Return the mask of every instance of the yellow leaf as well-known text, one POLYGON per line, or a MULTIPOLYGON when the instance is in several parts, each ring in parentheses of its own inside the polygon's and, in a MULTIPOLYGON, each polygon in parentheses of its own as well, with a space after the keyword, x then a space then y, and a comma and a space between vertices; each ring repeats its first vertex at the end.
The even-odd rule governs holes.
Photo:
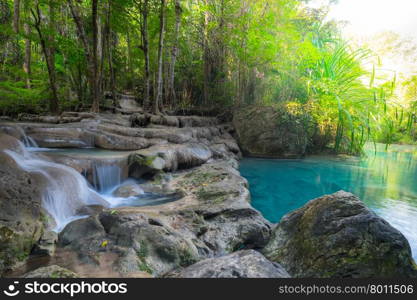
POLYGON ((101 248, 102 246, 103 248, 107 246, 108 242, 106 239, 105 242, 104 240, 101 244, 101 248))

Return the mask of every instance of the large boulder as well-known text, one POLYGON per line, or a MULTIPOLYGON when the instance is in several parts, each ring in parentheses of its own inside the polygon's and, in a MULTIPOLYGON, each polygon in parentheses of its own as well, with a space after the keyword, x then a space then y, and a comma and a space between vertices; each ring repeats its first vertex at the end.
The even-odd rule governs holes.
POLYGON ((151 275, 158 275, 169 271, 180 266, 187 266, 195 262, 198 256, 197 248, 186 238, 176 233, 172 228, 156 218, 151 218, 142 213, 133 213, 123 214, 108 212, 103 212, 97 216, 72 222, 60 233, 59 244, 60 246, 77 252, 83 264, 100 266, 103 262, 99 254, 113 253, 115 256, 113 269, 125 276, 130 273, 145 272, 151 275))
POLYGON ((252 250, 244 250, 220 257, 208 259, 201 261, 175 273, 169 274, 168 277, 189 278, 289 278, 290 276, 279 264, 268 261, 263 255, 256 251, 252 250))
POLYGON ((301 208, 285 216, 274 230, 271 239, 263 251, 264 255, 269 259, 280 263, 293 277, 318 277, 322 278, 333 277, 339 278, 346 277, 362 278, 379 277, 409 277, 417 275, 409 244, 405 237, 387 222, 368 209, 357 197, 350 193, 341 191, 332 195, 328 195, 311 201, 301 208))
POLYGON ((8 150, 22 152, 21 143, 17 140, 9 136, 4 135, 0 135, 0 143, 1 147, 0 152, 0 275, 9 269, 16 263, 25 259, 29 254, 34 244, 38 241, 42 234, 45 216, 41 207, 42 196, 38 181, 38 177, 29 174, 20 169, 9 155, 3 151, 8 150))
POLYGON ((243 153, 249 156, 262 157, 287 158, 295 158, 305 156, 310 138, 310 133, 311 119, 309 115, 301 110, 293 110, 289 109, 283 105, 277 106, 251 106, 235 111, 233 120, 233 124, 236 130, 236 136, 243 153))

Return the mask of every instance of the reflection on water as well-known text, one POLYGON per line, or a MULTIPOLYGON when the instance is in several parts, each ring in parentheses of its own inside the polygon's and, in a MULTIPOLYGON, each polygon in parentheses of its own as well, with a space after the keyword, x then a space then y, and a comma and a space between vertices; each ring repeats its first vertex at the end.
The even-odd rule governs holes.
POLYGON ((360 158, 327 157, 321 156, 298 160, 244 159, 241 163, 240 173, 249 180, 253 206, 262 212, 265 217, 272 222, 278 222, 283 215, 304 205, 307 201, 325 194, 333 193, 342 189, 353 193, 360 197, 368 206, 402 232, 410 242, 415 259, 417 255, 417 147, 394 145, 385 151, 385 145, 377 145, 376 152, 373 146, 366 147, 366 156, 360 158))

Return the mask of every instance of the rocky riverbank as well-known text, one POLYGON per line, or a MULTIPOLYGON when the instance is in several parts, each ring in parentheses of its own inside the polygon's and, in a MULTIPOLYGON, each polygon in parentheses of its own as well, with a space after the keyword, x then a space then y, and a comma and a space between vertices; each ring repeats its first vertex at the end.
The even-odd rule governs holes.
MULTIPOLYGON (((65 113, 58 117, 21 116, 20 122, 0 123, 0 205, 0 273, 5 276, 48 277, 207 277, 332 277, 415 276, 415 268, 407 240, 387 223, 371 212, 354 195, 342 193, 314 200, 299 210, 286 216, 278 225, 270 224, 258 211, 251 207, 247 181, 239 173, 237 164, 242 152, 234 138, 234 127, 213 117, 189 116, 152 116, 130 107, 117 114, 65 113), (43 202, 47 179, 37 172, 16 163, 12 151, 24 155, 26 150, 18 140, 44 148, 94 148, 122 151, 117 154, 117 163, 123 171, 123 177, 139 180, 121 187, 113 193, 125 197, 136 196, 141 191, 177 196, 174 200, 159 205, 108 207, 101 205, 88 205, 76 202, 74 211, 83 211, 87 216, 72 221, 58 234, 52 233, 52 222, 43 202)), ((92 184, 97 161, 107 163, 108 156, 81 157, 70 154, 50 155, 46 152, 36 157, 40 159, 66 165, 81 174, 92 184)), ((54 169, 54 175, 59 178, 62 174, 54 169)))

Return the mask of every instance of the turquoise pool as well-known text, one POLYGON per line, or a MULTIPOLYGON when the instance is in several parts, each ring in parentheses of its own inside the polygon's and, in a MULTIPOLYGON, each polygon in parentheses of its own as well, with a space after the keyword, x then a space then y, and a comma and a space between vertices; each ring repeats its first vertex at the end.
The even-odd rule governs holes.
POLYGON ((261 212, 269 220, 274 223, 279 221, 283 215, 302 206, 309 200, 341 190, 352 192, 361 198, 366 205, 388 221, 393 226, 402 232, 408 239, 412 248, 414 257, 417 258, 417 147, 393 145, 386 151, 384 145, 377 145, 376 152, 373 146, 369 146, 366 151, 366 156, 360 158, 327 156, 316 156, 298 160, 280 160, 247 158, 242 160, 240 167, 241 174, 249 180, 252 199, 252 205, 261 212))

